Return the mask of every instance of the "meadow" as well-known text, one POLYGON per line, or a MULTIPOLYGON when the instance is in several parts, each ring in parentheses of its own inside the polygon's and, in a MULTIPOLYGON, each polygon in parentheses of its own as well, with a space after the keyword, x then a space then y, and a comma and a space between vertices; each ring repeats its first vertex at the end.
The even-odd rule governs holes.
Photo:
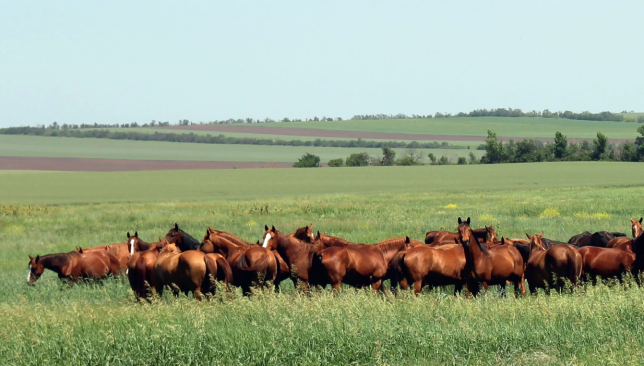
POLYGON ((378 295, 346 288, 336 295, 327 290, 314 292, 310 297, 295 291, 288 281, 282 293, 259 291, 249 298, 242 297, 239 290, 220 290, 214 299, 200 303, 191 298, 165 296, 149 305, 136 303, 125 280, 113 279, 97 284, 64 285, 51 273, 45 273, 33 288, 26 285, 27 256, 124 241, 126 231, 138 230, 144 240, 152 241, 165 234, 175 222, 200 240, 207 226, 230 231, 252 242, 262 237, 264 224, 274 225, 285 233, 312 222, 315 228, 353 241, 370 243, 388 237, 406 235, 420 240, 428 229, 455 229, 457 217, 472 217, 474 227, 493 224, 500 235, 517 238, 543 230, 549 238, 563 240, 585 230, 629 231, 629 218, 642 216, 642 178, 634 163, 555 163, 478 166, 409 167, 376 167, 360 169, 273 169, 179 172, 103 173, 3 172, 0 179, 0 232, 3 238, 0 259, 0 356, 5 364, 110 364, 114 365, 281 364, 525 364, 637 364, 644 358, 643 290, 629 282, 624 285, 581 287, 575 293, 502 298, 495 288, 476 300, 452 296, 449 289, 422 293, 418 298, 409 293, 378 295))
POLYGON ((314 121, 282 123, 256 124, 265 127, 295 128, 352 131, 364 131, 373 132, 463 136, 487 136, 488 129, 496 132, 499 137, 542 138, 554 138, 555 132, 559 131, 571 138, 596 138, 597 132, 602 132, 611 139, 635 139, 639 125, 635 123, 574 120, 564 119, 519 117, 515 118, 501 117, 456 117, 450 118, 379 120, 314 121))
MULTIPOLYGON (((321 162, 325 163, 330 159, 345 158, 354 153, 366 152, 372 156, 382 156, 382 150, 378 148, 347 148, 300 146, 242 145, 231 145, 163 142, 155 141, 112 140, 108 139, 53 137, 10 135, 0 135, 0 156, 52 157, 142 160, 222 161, 238 162, 295 162, 307 152, 320 156, 321 162)), ((428 161, 426 153, 430 152, 439 157, 444 155, 455 160, 460 156, 467 156, 471 150, 480 158, 485 151, 474 149, 478 144, 472 144, 472 150, 464 149, 423 149, 425 161, 428 161)), ((400 157, 404 154, 405 149, 394 149, 400 157)))

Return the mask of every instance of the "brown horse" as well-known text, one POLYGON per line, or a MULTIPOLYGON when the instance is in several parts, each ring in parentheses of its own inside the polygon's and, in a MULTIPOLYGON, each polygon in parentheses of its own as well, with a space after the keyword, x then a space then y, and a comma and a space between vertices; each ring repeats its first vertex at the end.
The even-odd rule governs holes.
POLYGON ((214 287, 211 278, 218 278, 219 274, 222 274, 224 282, 232 279, 232 273, 226 261, 222 258, 194 250, 190 250, 183 252, 178 248, 176 244, 167 244, 160 252, 153 271, 153 279, 157 293, 161 296, 165 286, 169 286, 177 296, 180 291, 187 295, 187 294, 192 291, 196 299, 201 300, 203 293, 209 293, 214 294, 214 287))
POLYGON ((135 233, 132 237, 128 231, 127 234, 127 245, 130 256, 139 251, 144 251, 150 249, 150 244, 142 240, 138 237, 138 231, 135 231, 135 233))
POLYGON ((201 243, 189 234, 179 228, 177 223, 175 223, 174 227, 168 232, 165 238, 168 242, 176 244, 178 248, 182 251, 194 250, 198 250, 201 243))
MULTIPOLYGON (((427 231, 425 239, 425 244, 430 244, 441 243, 437 245, 452 244, 459 244, 459 234, 457 231, 456 233, 445 231, 427 231)), ((477 229, 473 229, 474 236, 481 242, 492 242, 497 240, 497 235, 494 229, 493 224, 492 226, 477 229)))
MULTIPOLYGON (((136 251, 130 258, 128 262, 128 278, 131 287, 138 299, 141 298, 147 299, 149 296, 148 288, 153 289, 155 285, 153 274, 154 268, 159 252, 168 242, 163 239, 159 238, 159 241, 154 243, 148 244, 148 249, 136 251)), ((132 249, 136 244, 129 241, 132 249)))
POLYGON ((598 276, 605 278, 616 278, 622 281, 624 274, 630 271, 636 258, 634 253, 630 250, 626 250, 618 248, 604 248, 588 246, 578 249, 582 259, 582 264, 583 274, 589 277, 593 284, 596 284, 598 276))
POLYGON ((642 228, 642 223, 644 219, 642 216, 638 221, 631 218, 630 218, 632 229, 632 236, 633 238, 637 238, 639 236, 644 232, 642 228))
POLYGON ((413 284, 415 293, 417 296, 424 286, 427 285, 433 288, 437 286, 455 285, 455 295, 461 291, 464 283, 463 272, 465 268, 466 262, 465 254, 463 248, 460 244, 447 244, 439 247, 421 246, 413 248, 397 254, 390 264, 391 278, 391 285, 394 290, 399 282, 402 289, 406 289, 408 284, 413 284))
POLYGON ((489 285, 500 285, 504 292, 506 283, 508 281, 513 282, 515 289, 515 295, 520 290, 525 295, 524 278, 524 267, 523 258, 517 249, 513 247, 505 245, 499 245, 489 250, 477 240, 470 226, 470 218, 463 222, 459 216, 458 222, 459 240, 465 252, 466 266, 464 273, 465 281, 469 291, 472 295, 477 296, 479 289, 479 283, 482 283, 487 292, 489 285))
POLYGON ((296 288, 300 287, 307 293, 310 285, 320 285, 325 286, 328 282, 328 277, 323 266, 319 263, 320 257, 324 258, 324 253, 323 248, 320 243, 314 244, 310 244, 284 234, 280 232, 273 226, 269 229, 266 225, 262 247, 277 251, 283 259, 290 270, 292 275, 291 277, 296 288), (314 257, 317 258, 314 264, 314 257))
POLYGON ((581 249, 578 251, 569 244, 557 244, 545 249, 542 242, 543 232, 532 236, 526 235, 530 240, 530 255, 526 268, 525 277, 528 282, 531 293, 536 294, 537 288, 544 288, 548 294, 551 288, 554 288, 560 292, 564 289, 566 279, 570 281, 573 285, 577 285, 582 273, 582 256, 580 255, 581 249))
POLYGON ((278 273, 279 269, 275 255, 269 249, 260 247, 255 245, 241 246, 235 244, 218 234, 215 230, 208 228, 207 232, 201 245, 200 250, 206 253, 218 253, 224 256, 233 271, 233 284, 242 288, 243 293, 247 295, 251 293, 250 287, 254 284, 264 285, 268 281, 274 282, 278 273))
POLYGON ((308 226, 306 226, 299 228, 294 232, 288 235, 290 236, 305 242, 312 243, 315 241, 315 236, 313 232, 313 225, 312 223, 308 226))
MULTIPOLYGON (((99 251, 108 251, 118 259, 120 267, 123 271, 127 270, 127 266, 131 253, 130 254, 129 242, 118 243, 98 246, 83 249, 83 252, 87 253, 99 251)), ((129 237, 129 231, 128 233, 128 239, 129 237)))
POLYGON ((387 278, 389 265, 394 256, 400 251, 411 248, 409 238, 397 238, 386 240, 376 244, 370 245, 348 245, 341 247, 336 246, 330 247, 318 254, 320 262, 325 269, 329 280, 334 290, 339 291, 342 283, 345 283, 358 288, 370 285, 373 290, 385 290, 382 286, 383 280, 387 278))
POLYGON ((34 257, 30 256, 29 269, 27 280, 28 285, 34 285, 46 268, 56 273, 61 280, 68 280, 73 283, 79 280, 88 279, 100 279, 110 275, 117 276, 120 272, 120 268, 119 263, 116 257, 107 251, 82 252, 74 251, 67 253, 60 253, 34 257))

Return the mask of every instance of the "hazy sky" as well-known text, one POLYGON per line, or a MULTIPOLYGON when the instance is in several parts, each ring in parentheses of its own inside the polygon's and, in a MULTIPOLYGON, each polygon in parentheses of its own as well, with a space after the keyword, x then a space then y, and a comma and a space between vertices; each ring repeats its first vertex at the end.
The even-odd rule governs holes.
POLYGON ((24 1, 5 1, 0 12, 0 126, 60 123, 116 123, 189 120, 196 122, 230 118, 302 118, 320 116, 351 118, 354 114, 389 113, 424 114, 501 107, 581 111, 628 110, 644 111, 644 1, 486 1, 221 1, 135 1, 24 1))

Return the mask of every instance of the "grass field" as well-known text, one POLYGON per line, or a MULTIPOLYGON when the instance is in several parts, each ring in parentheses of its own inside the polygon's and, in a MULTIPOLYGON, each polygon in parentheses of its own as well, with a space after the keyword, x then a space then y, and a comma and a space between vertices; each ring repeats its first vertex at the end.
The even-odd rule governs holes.
POLYGON ((113 365, 280 364, 508 364, 531 365, 587 364, 638 364, 644 356, 644 290, 636 286, 588 287, 571 294, 503 299, 495 289, 478 299, 453 298, 448 290, 423 293, 418 299, 408 293, 384 297, 346 288, 335 297, 327 290, 307 297, 297 293, 287 282, 282 293, 258 292, 251 298, 242 298, 239 291, 220 293, 214 301, 200 303, 188 298, 174 299, 167 297, 150 305, 137 305, 126 282, 116 279, 101 284, 65 286, 51 272, 44 275, 33 288, 24 283, 28 255, 71 250, 76 247, 124 241, 125 232, 137 230, 149 242, 166 233, 174 221, 199 239, 207 226, 230 231, 252 241, 260 238, 266 223, 286 232, 312 222, 315 228, 355 241, 372 242, 388 237, 406 235, 420 240, 428 229, 455 229, 457 216, 471 216, 474 226, 495 224, 498 234, 514 238, 544 230, 547 237, 562 240, 585 230, 629 231, 629 217, 642 216, 642 177, 633 164, 605 163, 557 163, 482 166, 405 167, 352 169, 261 169, 245 171, 188 172, 177 179, 174 172, 116 173, 56 173, 2 172, 0 183, 0 232, 4 241, 0 248, 0 356, 5 364, 109 364, 113 365), (208 185, 229 191, 228 196, 205 190, 208 185), (9 202, 32 202, 30 206, 5 206, 9 202))
POLYGON ((463 136, 487 136, 487 130, 492 130, 500 137, 511 137, 532 138, 537 137, 554 138, 555 132, 559 131, 571 138, 596 138, 597 132, 601 132, 613 139, 634 139, 638 135, 636 131, 640 125, 636 123, 570 120, 566 119, 532 118, 525 117, 517 118, 487 117, 462 117, 460 118, 417 119, 389 120, 358 120, 338 121, 256 124, 264 127, 299 128, 333 130, 380 132, 383 133, 398 133, 463 136))
MULTIPOLYGON (((0 156, 56 157, 81 158, 123 159, 134 160, 169 160, 263 162, 295 162, 306 152, 318 155, 324 163, 331 159, 344 158, 353 153, 367 152, 372 156, 382 156, 382 150, 375 148, 344 148, 301 146, 236 145, 203 144, 148 141, 114 140, 107 139, 51 137, 11 135, 0 135, 0 156)), ((472 149, 423 149, 424 157, 427 162, 427 153, 431 152, 438 157, 444 155, 455 160, 459 156, 467 156, 471 150, 479 157, 483 155, 484 151, 472 149)), ((395 149, 400 157, 405 149, 395 149)))

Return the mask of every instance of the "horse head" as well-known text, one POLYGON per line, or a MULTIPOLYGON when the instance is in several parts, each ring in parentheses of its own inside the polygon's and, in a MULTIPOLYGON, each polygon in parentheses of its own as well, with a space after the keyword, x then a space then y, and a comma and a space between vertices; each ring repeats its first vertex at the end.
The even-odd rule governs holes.
POLYGON ((545 250, 542 238, 544 234, 542 230, 541 232, 542 233, 531 236, 526 233, 526 235, 530 241, 530 247, 531 251, 536 250, 541 251, 545 250))
POLYGON ((489 242, 493 242, 497 241, 498 237, 493 225, 488 226, 490 227, 486 226, 485 228, 487 232, 487 235, 489 242))
POLYGON ((273 225, 270 229, 269 229, 267 225, 265 225, 265 232, 263 236, 263 238, 262 247, 267 248, 271 250, 275 249, 277 247, 276 242, 277 235, 277 231, 273 225))
POLYGON ((38 279, 42 274, 44 272, 45 268, 43 264, 40 260, 40 256, 35 257, 29 256, 30 259, 29 264, 29 268, 27 278, 27 284, 33 286, 38 279))
POLYGON ((469 245, 470 241, 476 241, 476 238, 475 238, 470 226, 470 222, 471 222, 470 218, 468 217, 466 221, 463 221, 459 216, 458 221, 459 226, 458 227, 459 239, 465 246, 469 245))
POLYGON ((129 254, 132 255, 136 252, 146 250, 150 248, 150 244, 147 243, 142 240, 138 237, 138 231, 135 231, 135 233, 132 237, 129 232, 127 232, 127 236, 128 250, 129 254))
POLYGON ((643 217, 642 217, 638 220, 634 220, 631 218, 630 220, 632 224, 632 232, 633 238, 636 238, 643 233, 642 225, 643 217))

